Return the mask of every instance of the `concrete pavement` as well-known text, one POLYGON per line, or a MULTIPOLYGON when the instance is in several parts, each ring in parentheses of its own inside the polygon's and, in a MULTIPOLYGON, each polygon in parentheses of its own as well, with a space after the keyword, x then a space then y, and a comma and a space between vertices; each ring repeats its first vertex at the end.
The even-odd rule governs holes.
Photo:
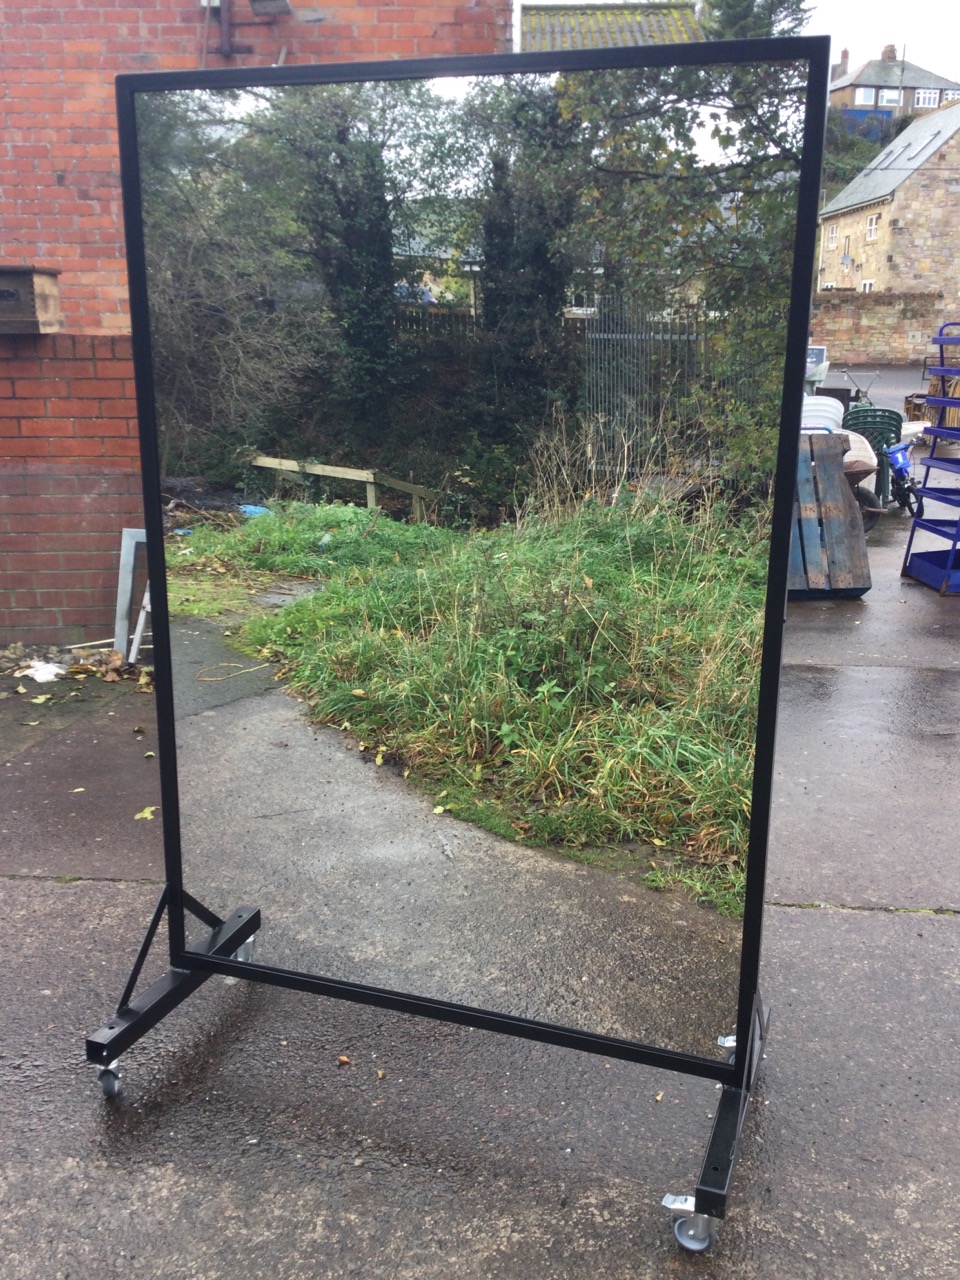
MULTIPOLYGON (((714 1250, 698 1258, 677 1251, 659 1199, 694 1186, 716 1096, 710 1083, 328 1000, 214 979, 126 1056, 123 1094, 110 1104, 100 1098, 81 1043, 112 1008, 157 895, 156 825, 131 816, 153 801, 141 706, 131 694, 76 716, 63 752, 55 735, 8 756, 5 817, 31 768, 45 771, 33 794, 56 801, 60 823, 48 857, 41 824, 20 838, 4 866, 0 974, 3 989, 0 1073, 7 1121, 0 1129, 0 1257, 11 1280, 117 1277, 579 1277, 848 1278, 910 1276, 947 1280, 960 1273, 957 1102, 960 873, 957 869, 960 604, 898 579, 904 521, 893 515, 870 541, 874 589, 860 601, 802 602, 789 610, 762 980, 774 1020, 729 1213, 714 1250), (91 853, 75 806, 93 790, 90 815, 109 848, 91 853), (96 752, 103 723, 119 719, 106 766, 96 752)), ((377 790, 377 804, 401 785, 394 780, 377 790)), ((202 707, 192 728, 202 747, 202 707)), ((328 760, 343 748, 334 734, 328 760)))

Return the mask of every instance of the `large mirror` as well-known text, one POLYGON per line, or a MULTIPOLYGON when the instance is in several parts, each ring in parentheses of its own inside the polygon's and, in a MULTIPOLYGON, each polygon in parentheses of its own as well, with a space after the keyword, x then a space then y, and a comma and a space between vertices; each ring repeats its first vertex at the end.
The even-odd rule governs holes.
MULTIPOLYGON (((177 773, 167 775, 166 833, 191 896, 222 916, 244 902, 263 912, 255 963, 486 1009, 718 1060, 717 1036, 735 1029, 748 850, 765 847, 751 814, 773 507, 785 377, 798 391, 804 353, 788 354, 809 62, 769 41, 766 60, 724 46, 669 52, 461 62, 436 75, 390 67, 137 80, 127 99, 125 178, 147 467, 159 466, 166 581, 154 583, 158 686, 172 678, 177 773)), ((772 717, 760 751, 772 752, 772 717)))

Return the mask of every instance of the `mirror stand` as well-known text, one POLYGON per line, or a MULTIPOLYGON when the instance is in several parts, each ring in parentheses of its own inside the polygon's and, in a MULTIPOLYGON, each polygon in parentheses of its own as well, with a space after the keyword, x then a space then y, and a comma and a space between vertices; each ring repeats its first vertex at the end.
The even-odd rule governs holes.
MULTIPOLYGON (((112 1099, 120 1092, 120 1057, 216 973, 355 1000, 420 1015, 549 1042, 606 1041, 605 1037, 584 1036, 558 1028, 537 1028, 526 1020, 484 1015, 475 1010, 428 1000, 431 1010, 412 997, 252 965, 254 939, 262 924, 259 908, 240 907, 224 921, 181 888, 182 908, 211 930, 196 952, 188 954, 136 997, 133 993, 162 921, 171 908, 172 886, 165 885, 113 1017, 86 1040, 86 1057, 97 1069, 97 1081, 105 1098, 112 1099)), ((704 1252, 714 1243, 720 1222, 724 1219, 739 1149, 767 1033, 770 1012, 756 996, 745 1053, 738 1052, 736 1036, 717 1037, 734 1070, 734 1083, 721 1082, 722 1090, 694 1195, 665 1194, 661 1205, 673 1215, 674 1236, 679 1246, 688 1252, 704 1252)), ((618 1054, 610 1043, 587 1044, 572 1043, 570 1047, 641 1059, 644 1053, 618 1054)), ((711 1074, 695 1070, 688 1074, 711 1074)))
MULTIPOLYGON (((753 40, 584 52, 433 60, 407 62, 133 75, 118 78, 119 131, 135 356, 155 670, 159 765, 163 799, 163 831, 165 848, 165 886, 113 1016, 86 1041, 86 1057, 96 1067, 102 1094, 111 1099, 119 1092, 119 1058, 214 974, 474 1028, 715 1081, 719 1094, 705 1157, 693 1195, 665 1195, 662 1206, 673 1215, 677 1245, 689 1252, 704 1252, 714 1240, 719 1222, 725 1218, 735 1166, 767 1035, 768 1013, 758 994, 767 841, 784 603, 785 601, 830 56, 825 37, 753 40), (504 158, 516 140, 511 132, 488 146, 483 180, 490 186, 473 190, 470 164, 476 170, 475 156, 463 156, 463 177, 438 193, 414 187, 408 201, 409 226, 399 221, 378 237, 367 234, 367 223, 357 224, 358 199, 372 182, 381 197, 375 205, 386 218, 385 152, 389 149, 382 140, 374 145, 386 106, 407 122, 408 148, 425 141, 420 137, 416 101, 410 107, 403 92, 404 83, 448 78, 470 81, 487 76, 513 82, 524 94, 524 112, 511 106, 512 99, 496 113, 497 97, 480 94, 472 115, 464 118, 511 129, 518 118, 531 128, 540 121, 544 102, 551 108, 543 119, 553 122, 551 139, 569 145, 570 120, 578 112, 578 162, 583 172, 564 162, 556 173, 575 172, 578 186, 566 193, 554 247, 564 244, 576 258, 579 275, 571 267, 569 284, 585 278, 593 289, 602 263, 607 263, 612 288, 627 256, 622 252, 624 238, 635 249, 634 283, 644 281, 646 241, 639 235, 634 205, 648 191, 646 134, 641 129, 625 171, 631 180, 621 185, 618 167, 607 163, 606 152, 622 136, 618 115, 621 92, 633 93, 644 110, 634 113, 641 122, 660 120, 659 103, 672 102, 666 121, 687 139, 691 165, 695 157, 698 180, 686 193, 691 205, 679 208, 680 227, 663 233, 658 272, 672 261, 689 236, 702 267, 704 254, 713 259, 715 237, 732 236, 732 274, 723 277, 724 288, 716 297, 723 314, 732 323, 742 311, 757 325, 766 325, 767 313, 776 312, 774 355, 780 368, 752 374, 764 385, 764 396, 757 400, 755 426, 762 427, 774 461, 756 462, 756 471, 765 477, 762 559, 753 577, 766 584, 762 598, 751 576, 732 579, 730 612, 740 609, 758 627, 762 624, 763 643, 758 661, 752 665, 748 696, 755 730, 746 746, 735 747, 727 737, 720 761, 726 771, 732 761, 746 761, 739 792, 728 780, 725 788, 738 796, 736 838, 731 837, 738 865, 743 868, 743 915, 736 995, 730 990, 730 1021, 736 1008, 736 1027, 712 1026, 719 1004, 710 996, 709 978, 716 972, 714 950, 701 953, 700 968, 685 969, 678 979, 662 945, 652 947, 658 965, 648 965, 656 982, 646 982, 647 973, 636 959, 637 914, 627 913, 622 956, 630 957, 621 985, 636 1003, 630 981, 656 988, 662 1009, 671 1015, 684 994, 680 983, 686 977, 686 995, 703 997, 701 1027, 685 1041, 670 1030, 670 1018, 652 1024, 639 1012, 632 1019, 619 1016, 618 1006, 600 1004, 580 1017, 581 969, 575 969, 576 988, 555 978, 556 991, 550 989, 548 974, 539 1004, 517 982, 518 994, 502 996, 498 986, 433 983, 435 957, 447 957, 446 942, 463 931, 465 920, 473 926, 471 944, 488 930, 490 917, 479 912, 471 919, 472 902, 465 909, 440 874, 425 878, 425 900, 448 933, 436 930, 437 941, 415 956, 416 962, 398 972, 386 957, 377 934, 384 931, 391 887, 398 883, 395 864, 383 870, 371 848, 376 843, 352 816, 349 822, 323 824, 330 816, 322 805, 315 825, 295 829, 275 839, 275 846, 288 855, 307 847, 317 854, 304 873, 314 880, 295 879, 293 889, 278 892, 260 853, 268 845, 261 827, 247 850, 241 849, 244 818, 276 819, 285 815, 242 812, 231 828, 224 820, 225 787, 208 783, 209 794, 201 799, 220 798, 222 807, 198 824, 196 788, 184 787, 188 853, 196 858, 185 881, 181 840, 176 723, 184 727, 185 761, 212 739, 192 735, 188 720, 196 712, 188 695, 178 704, 182 719, 176 722, 161 469, 164 414, 171 415, 170 403, 163 400, 171 369, 178 370, 216 341, 214 336, 189 341, 185 350, 171 338, 181 336, 176 307, 167 313, 167 330, 160 325, 162 306, 151 338, 151 298, 183 303, 176 270, 183 255, 178 238, 185 223, 174 197, 192 175, 200 205, 210 201, 206 160, 209 147, 236 148, 236 167, 225 165, 218 173, 225 183, 220 194, 245 228, 251 219, 265 156, 278 164, 273 176, 276 226, 297 225, 296 254, 282 238, 263 262, 264 282, 272 286, 266 301, 253 268, 236 298, 238 332, 254 336, 244 350, 257 354, 261 338, 293 331, 311 342, 304 348, 311 361, 304 369, 320 370, 328 381, 321 385, 333 407, 346 403, 360 427, 378 421, 383 406, 370 392, 385 329, 371 326, 370 315, 384 322, 390 334, 401 334, 397 349, 419 357, 435 341, 459 375, 464 370, 485 375, 475 382, 446 381, 448 419, 458 416, 487 423, 485 446, 496 440, 499 418, 490 418, 491 373, 517 344, 515 324, 521 319, 530 328, 525 351, 540 331, 529 318, 538 314, 530 301, 515 298, 530 258, 540 261, 544 280, 556 266, 556 254, 537 254, 527 246, 519 261, 498 258, 511 204, 501 185, 505 181, 504 158), (736 181, 731 189, 713 190, 717 174, 724 171, 712 161, 704 130, 708 118, 700 114, 714 101, 713 67, 723 67, 735 122, 744 96, 763 124, 763 112, 776 108, 786 65, 795 100, 790 117, 793 142, 766 172, 750 132, 743 133, 746 158, 735 165, 736 181), (316 149, 303 154, 332 158, 340 189, 326 178, 308 189, 317 197, 299 222, 289 217, 288 203, 311 175, 296 167, 292 176, 280 165, 277 138, 285 138, 287 124, 323 124, 316 149), (358 261, 373 275, 338 292, 344 280, 331 269, 327 277, 312 275, 302 266, 304 244, 311 248, 310 262, 327 262, 331 226, 341 227, 340 266, 353 268, 358 261), (336 945, 334 924, 342 917, 344 903, 355 905, 370 931, 343 967, 331 961, 331 941, 336 945), (442 310, 432 292, 430 306, 418 295, 424 313, 410 298, 411 262, 423 278, 447 279, 458 305, 442 319, 442 310), (598 215, 575 225, 571 210, 583 210, 582 196, 593 189, 587 177, 595 171, 605 173, 608 226, 598 215), (167 972, 135 994, 164 927, 170 951, 167 972), (759 261, 753 265, 753 291, 744 293, 738 237, 758 236, 759 261), (350 878, 337 881, 330 868, 338 857, 352 876, 368 862, 376 868, 368 876, 378 894, 358 895, 350 878), (253 942, 264 918, 271 942, 289 967, 253 960, 253 942), (204 839, 212 855, 234 859, 236 873, 246 872, 247 880, 238 881, 235 874, 204 876, 204 839), (317 933, 306 961, 289 924, 303 920, 317 933), (330 324, 317 348, 311 315, 339 317, 339 328, 330 324), (341 125, 331 133, 325 112, 315 109, 316 96, 298 97, 324 88, 329 119, 341 125), (780 257, 765 256, 764 217, 769 215, 774 228, 772 242, 780 257), (258 128, 248 132, 244 112, 262 111, 266 100, 276 116, 257 117, 258 128), (563 112, 554 103, 554 77, 565 76, 563 112), (205 905, 204 898, 225 914, 235 901, 259 900, 259 906, 242 906, 223 916, 205 905), (478 264, 485 263, 488 269, 487 314, 483 317, 483 279, 478 264), (351 137, 342 120, 349 117, 359 133, 351 147, 343 139, 351 137), (461 360, 461 343, 465 332, 470 339, 471 360, 461 360), (591 95, 596 90, 602 107, 600 133, 591 95), (435 885, 452 893, 448 900, 432 897, 435 885), (596 240, 598 226, 609 233, 609 244, 596 240), (484 1007, 498 995, 507 1009, 484 1007), (343 209, 328 204, 331 193, 342 198, 343 209), (167 333, 166 364, 155 353, 163 351, 163 333, 167 333), (751 197, 741 211, 734 196, 751 197), (344 337, 363 332, 352 347, 344 337), (321 891, 332 891, 331 903, 321 900, 321 891), (421 983, 420 993, 399 988, 421 983), (378 257, 378 246, 386 244, 390 252, 378 257), (486 257, 477 252, 481 240, 486 244, 486 257), (173 104, 169 119, 161 106, 173 104), (513 262, 513 269, 503 272, 503 262, 513 262), (214 100, 219 114, 208 115, 214 100), (152 257, 146 242, 153 234, 152 257), (746 828, 738 824, 745 809, 746 828), (250 100, 245 90, 259 90, 250 100), (312 969, 342 976, 323 976, 312 969)), ((666 369, 691 361, 696 330, 675 332, 665 320, 666 312, 652 306, 607 314, 601 305, 582 308, 569 288, 549 302, 547 319, 566 337, 554 353, 560 373, 545 359, 529 374, 524 360, 514 369, 514 396, 503 413, 526 404, 525 395, 540 406, 541 392, 566 387, 572 403, 574 382, 583 402, 600 373, 614 380, 627 397, 624 422, 629 425, 639 403, 637 388, 642 384, 636 360, 645 360, 648 368, 666 369), (579 334, 579 354, 573 355, 570 334, 579 334), (563 331, 561 317, 574 327, 563 331)), ((569 874, 554 878, 524 865, 526 893, 517 893, 517 917, 524 926, 530 956, 539 959, 547 927, 530 905, 530 885, 547 885, 554 891, 570 882, 569 874)), ((743 420, 724 380, 737 361, 706 370, 717 393, 716 411, 732 452, 742 443, 743 420)), ((623 697, 634 697, 660 716, 664 700, 660 662, 648 686, 633 667, 621 679, 623 697)), ((367 476, 372 492, 367 497, 377 503, 374 443, 358 431, 357 438, 368 449, 363 471, 336 465, 290 463, 295 468, 319 471, 355 480, 367 476)), ((239 760, 244 769, 230 776, 234 803, 259 786, 264 773, 258 760, 239 751, 230 760, 239 760)), ((699 757, 683 755, 683 791, 694 809, 705 789, 699 757)), ((728 542, 705 558, 713 575, 719 576, 718 566, 736 563, 743 538, 735 522, 728 542)), ((638 747, 639 732, 632 729, 609 748, 610 738, 601 736, 598 750, 602 765, 638 747)), ((655 733, 675 745, 694 737, 687 721, 651 720, 655 733)), ((576 931, 566 925, 566 917, 549 917, 553 935, 561 939, 565 977, 576 931)), ((534 160, 518 177, 515 195, 519 198, 540 169, 539 132, 527 141, 534 160)), ((226 282, 235 281, 234 257, 215 261, 209 286, 219 296, 226 282)), ((532 667, 544 703, 559 687, 541 654, 532 667)), ((601 917, 599 911, 589 918, 604 948, 609 948, 610 922, 616 925, 625 915, 618 908, 601 917)), ((191 280, 188 299, 195 301, 200 316, 221 315, 196 281, 191 280)), ((633 543, 628 535, 615 534, 630 551, 632 593, 622 610, 624 616, 637 613, 633 543)), ((690 665, 697 669, 697 689, 711 670, 703 661, 705 646, 691 640, 690 665)), ((690 639, 683 613, 675 626, 658 621, 671 645, 690 639)), ((659 225, 663 210, 675 202, 672 189, 657 196, 646 215, 659 225)), ((634 902, 622 896, 614 880, 591 902, 634 902)), ((481 947, 463 945, 461 968, 474 972, 481 947)), ((737 701, 716 708, 714 718, 726 726, 738 707, 737 701)), ((415 511, 423 516, 423 496, 431 491, 420 485, 398 482, 420 500, 415 511)), ((437 99, 437 128, 447 120, 453 99, 437 99)), ((549 621, 542 611, 523 614, 527 631, 549 621)), ((665 846, 675 835, 673 816, 651 848, 665 846)), ((408 153, 402 146, 392 158, 399 175, 408 171, 408 153)), ((651 475, 661 487, 671 475, 663 458, 651 475)), ((622 488, 627 494, 644 478, 636 471, 625 473, 622 488)), ((411 950, 409 929, 398 931, 395 951, 411 950)), ((208 387, 202 362, 192 370, 195 389, 208 387)), ((700 435, 694 432, 690 445, 694 458, 707 448, 700 435)), ((322 423, 331 450, 337 441, 331 419, 322 423)), ((398 552, 388 561, 388 573, 406 569, 398 552)), ((526 215, 533 225, 543 223, 534 200, 526 215)), ((419 636, 423 618, 415 618, 407 627, 419 636)), ((641 843, 652 833, 640 827, 632 834, 641 843)), ((504 878, 505 858, 496 861, 495 876, 504 878)), ((222 738, 226 745, 236 746, 242 732, 222 738)), ((502 741, 503 758, 508 759, 512 739, 502 741)), ((581 579, 590 592, 595 582, 588 572, 581 579)), ((283 766, 284 784, 293 774, 292 767, 283 766)), ((594 478, 587 487, 591 500, 596 498, 594 478)), ((303 383, 314 402, 314 382, 303 383)), ((319 545, 326 546, 333 534, 328 529, 319 545)), ((730 334, 723 349, 732 360, 730 334)), ((441 420, 433 434, 442 436, 445 429, 441 420)), ((598 400, 597 421, 606 421, 598 400)), ((366 538, 378 517, 357 538, 366 538)), ((606 690, 619 690, 613 676, 606 690)), ((405 635, 399 624, 388 634, 405 635)), ((188 424, 200 413, 198 400, 188 424)), ((657 131, 656 147, 667 148, 657 131)), ((747 678, 731 686, 742 691, 747 678)), ((714 138, 727 136, 718 125, 714 138)), ((749 481, 752 463, 743 464, 749 481)), ((413 866, 422 851, 410 855, 413 866)), ((514 824, 519 832, 531 823, 514 824)), ((515 734, 513 722, 502 726, 515 734)), ((715 482, 707 464, 706 479, 715 482)), ((238 719, 224 721, 236 729, 238 719)), ((419 818, 405 824, 416 829, 419 818)), ((185 687, 177 687, 177 697, 184 695, 185 687)), ((402 389, 407 383, 384 384, 402 389)), ((619 974, 615 964, 608 967, 615 976, 619 974)), ((628 839, 618 827, 618 840, 628 839)), ((400 859, 391 845, 394 864, 400 859)), ((499 562, 507 553, 489 558, 499 562)), ((286 740, 272 745, 288 748, 286 740)), ((487 569, 474 571, 482 579, 487 569)), ((445 805, 432 809, 442 815, 445 805)))

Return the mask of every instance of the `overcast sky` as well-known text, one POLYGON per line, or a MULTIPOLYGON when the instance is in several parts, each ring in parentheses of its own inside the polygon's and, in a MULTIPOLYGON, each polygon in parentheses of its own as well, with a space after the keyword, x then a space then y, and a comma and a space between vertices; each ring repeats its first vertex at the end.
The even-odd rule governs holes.
POLYGON ((879 58, 885 44, 896 44, 898 57, 903 57, 906 45, 906 61, 960 83, 960 0, 815 0, 810 5, 811 16, 804 34, 817 35, 824 34, 832 37, 832 62, 839 62, 842 48, 849 49, 851 70, 872 59, 879 58))

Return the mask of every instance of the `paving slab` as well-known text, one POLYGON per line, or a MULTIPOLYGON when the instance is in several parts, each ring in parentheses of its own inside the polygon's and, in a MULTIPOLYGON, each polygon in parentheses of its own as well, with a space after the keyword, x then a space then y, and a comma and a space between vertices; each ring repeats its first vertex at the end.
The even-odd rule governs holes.
MULTIPOLYGON (((664 1192, 689 1193, 695 1183, 717 1095, 711 1083, 476 1031, 216 977, 123 1057, 124 1090, 105 1101, 83 1059, 82 1039, 110 1015, 155 902, 158 886, 128 878, 142 864, 128 855, 126 790, 98 791, 94 826, 108 836, 103 862, 64 824, 51 830, 51 862, 0 873, 0 1083, 7 1110, 0 1130, 0 1256, 11 1280, 77 1280, 89 1276, 325 1280, 328 1277, 662 1280, 696 1274, 709 1280, 953 1280, 960 1273, 957 1110, 960 919, 951 853, 960 809, 954 788, 931 787, 932 766, 946 764, 956 776, 957 671, 951 651, 958 601, 922 589, 901 606, 884 565, 898 549, 886 530, 874 554, 875 590, 862 602, 790 610, 769 887, 775 901, 766 912, 763 995, 773 1008, 766 1054, 737 1170, 732 1205, 714 1250, 698 1258, 678 1252, 659 1204, 664 1192), (868 797, 851 820, 843 804, 855 787, 868 797), (97 879, 76 878, 58 867, 92 866, 97 879)), ((274 707, 291 711, 269 679, 196 680, 188 708, 196 769, 230 774, 231 752, 216 749, 219 731, 244 703, 256 717, 274 707)), ((77 721, 29 744, 44 757, 38 804, 102 748, 130 758, 131 781, 140 784, 143 746, 122 724, 117 737, 92 739, 97 716, 77 721)), ((444 814, 417 865, 431 874, 449 867, 442 838, 457 856, 460 825, 444 814)), ((29 834, 1 820, 21 854, 46 845, 46 823, 29 834)), ((406 789, 387 774, 369 787, 380 810, 406 789)), ((229 674, 192 649, 193 676, 229 674)), ((288 746, 263 753, 265 767, 282 774, 288 746)), ((356 765, 354 791, 382 771, 356 765)), ((145 978, 164 968, 162 936, 145 978)), ((596 900, 615 925, 618 907, 596 900)), ((28 757, 11 753, 6 774, 28 757)), ((309 816, 287 815, 292 830, 309 816)))
POLYGON ((125 978, 125 959, 153 902, 148 886, 16 881, 4 887, 0 974, 18 998, 0 1003, 0 1077, 9 1121, 0 1128, 0 1248, 14 1280, 60 1280, 86 1276, 307 1279, 316 1277, 537 1278, 698 1276, 712 1280, 863 1280, 890 1275, 953 1280, 960 1264, 956 1235, 959 1140, 949 1119, 957 1107, 957 1020, 949 1016, 960 980, 960 923, 954 918, 858 911, 773 908, 768 921, 765 984, 773 1009, 772 1032, 728 1216, 715 1249, 698 1259, 677 1252, 658 1201, 666 1191, 687 1192, 697 1172, 717 1092, 708 1082, 347 1004, 215 978, 124 1057, 124 1090, 114 1102, 103 1101, 81 1056, 81 1040, 125 978))
POLYGON ((27 694, 0 702, 0 875, 74 876, 98 879, 161 879, 163 865, 156 721, 153 695, 138 692, 135 680, 111 685, 92 679, 74 702, 70 696, 79 689, 72 680, 32 686, 27 694), (34 705, 29 698, 48 696, 53 704, 34 705), (153 818, 135 817, 154 806, 153 818))
POLYGON ((898 575, 909 525, 895 516, 868 541, 874 587, 861 600, 791 601, 788 608, 771 823, 768 898, 772 901, 960 910, 960 861, 957 857, 957 806, 951 781, 960 769, 960 598, 942 598, 936 592, 898 575))

